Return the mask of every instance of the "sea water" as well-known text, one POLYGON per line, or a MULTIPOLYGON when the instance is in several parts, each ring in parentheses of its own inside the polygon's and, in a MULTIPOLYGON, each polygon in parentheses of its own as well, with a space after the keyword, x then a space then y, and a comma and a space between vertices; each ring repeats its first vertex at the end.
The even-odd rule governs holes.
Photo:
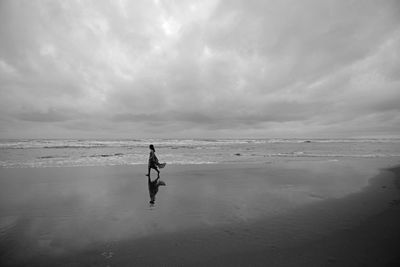
POLYGON ((156 148, 156 153, 160 161, 170 164, 258 163, 266 163, 280 160, 315 159, 339 160, 343 158, 400 158, 400 139, 147 139, 103 140, 46 139, 28 139, 24 140, 0 140, 0 167, 7 168, 34 167, 58 167, 124 165, 147 164, 149 151, 148 146, 153 143, 156 148))

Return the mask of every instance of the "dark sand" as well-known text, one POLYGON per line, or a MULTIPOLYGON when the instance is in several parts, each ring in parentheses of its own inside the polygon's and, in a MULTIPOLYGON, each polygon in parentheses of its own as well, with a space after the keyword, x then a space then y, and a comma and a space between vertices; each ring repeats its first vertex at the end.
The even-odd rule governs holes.
POLYGON ((149 196, 145 166, 52 168, 0 169, 0 266, 399 266, 398 248, 400 239, 400 168, 382 169, 393 163, 370 160, 342 161, 298 161, 266 164, 169 166, 162 170, 162 178, 168 185, 159 189, 154 206, 149 205, 149 196))

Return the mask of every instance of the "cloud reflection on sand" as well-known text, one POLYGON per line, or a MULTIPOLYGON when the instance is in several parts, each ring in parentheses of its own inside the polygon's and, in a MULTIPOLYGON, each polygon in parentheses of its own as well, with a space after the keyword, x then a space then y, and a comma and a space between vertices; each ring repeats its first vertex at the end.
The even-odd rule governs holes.
MULTIPOLYGON (((161 177, 168 182, 157 195, 157 200, 154 206, 149 209, 149 194, 145 167, 87 167, 65 168, 1 169, 0 222, 3 237, 1 247, 7 246, 10 239, 16 245, 11 250, 26 257, 37 253, 58 255, 84 249, 100 242, 119 242, 125 240, 135 240, 165 233, 177 233, 192 229, 203 229, 247 223, 251 223, 286 214, 310 204, 321 202, 327 199, 339 198, 359 191, 368 184, 368 179, 377 174, 377 163, 365 161, 349 162, 290 162, 265 165, 210 165, 170 166, 162 171, 161 177)), ((296 221, 286 221, 290 224, 296 221)))

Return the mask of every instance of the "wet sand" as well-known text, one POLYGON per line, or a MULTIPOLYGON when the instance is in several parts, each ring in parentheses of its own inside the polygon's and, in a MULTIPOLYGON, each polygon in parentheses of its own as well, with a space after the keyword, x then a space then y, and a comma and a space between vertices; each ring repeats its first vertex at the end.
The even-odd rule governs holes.
POLYGON ((149 195, 145 165, 134 166, 0 169, 0 266, 250 266, 396 266, 400 259, 397 255, 397 249, 400 238, 400 219, 399 168, 385 169, 394 163, 374 160, 346 160, 332 161, 315 160, 311 161, 275 162, 265 164, 168 166, 162 170, 161 178, 167 185, 159 188, 154 206, 149 204, 149 195))

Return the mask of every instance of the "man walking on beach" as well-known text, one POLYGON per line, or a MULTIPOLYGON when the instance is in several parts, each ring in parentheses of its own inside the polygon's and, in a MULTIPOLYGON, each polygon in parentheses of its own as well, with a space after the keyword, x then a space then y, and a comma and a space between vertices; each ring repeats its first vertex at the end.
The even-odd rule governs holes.
POLYGON ((148 176, 150 179, 150 173, 151 169, 153 169, 157 171, 157 180, 160 176, 160 172, 158 168, 164 168, 166 164, 167 163, 159 163, 158 159, 155 154, 155 149, 153 145, 151 144, 149 145, 150 153, 148 163, 148 172, 146 176, 148 176))

